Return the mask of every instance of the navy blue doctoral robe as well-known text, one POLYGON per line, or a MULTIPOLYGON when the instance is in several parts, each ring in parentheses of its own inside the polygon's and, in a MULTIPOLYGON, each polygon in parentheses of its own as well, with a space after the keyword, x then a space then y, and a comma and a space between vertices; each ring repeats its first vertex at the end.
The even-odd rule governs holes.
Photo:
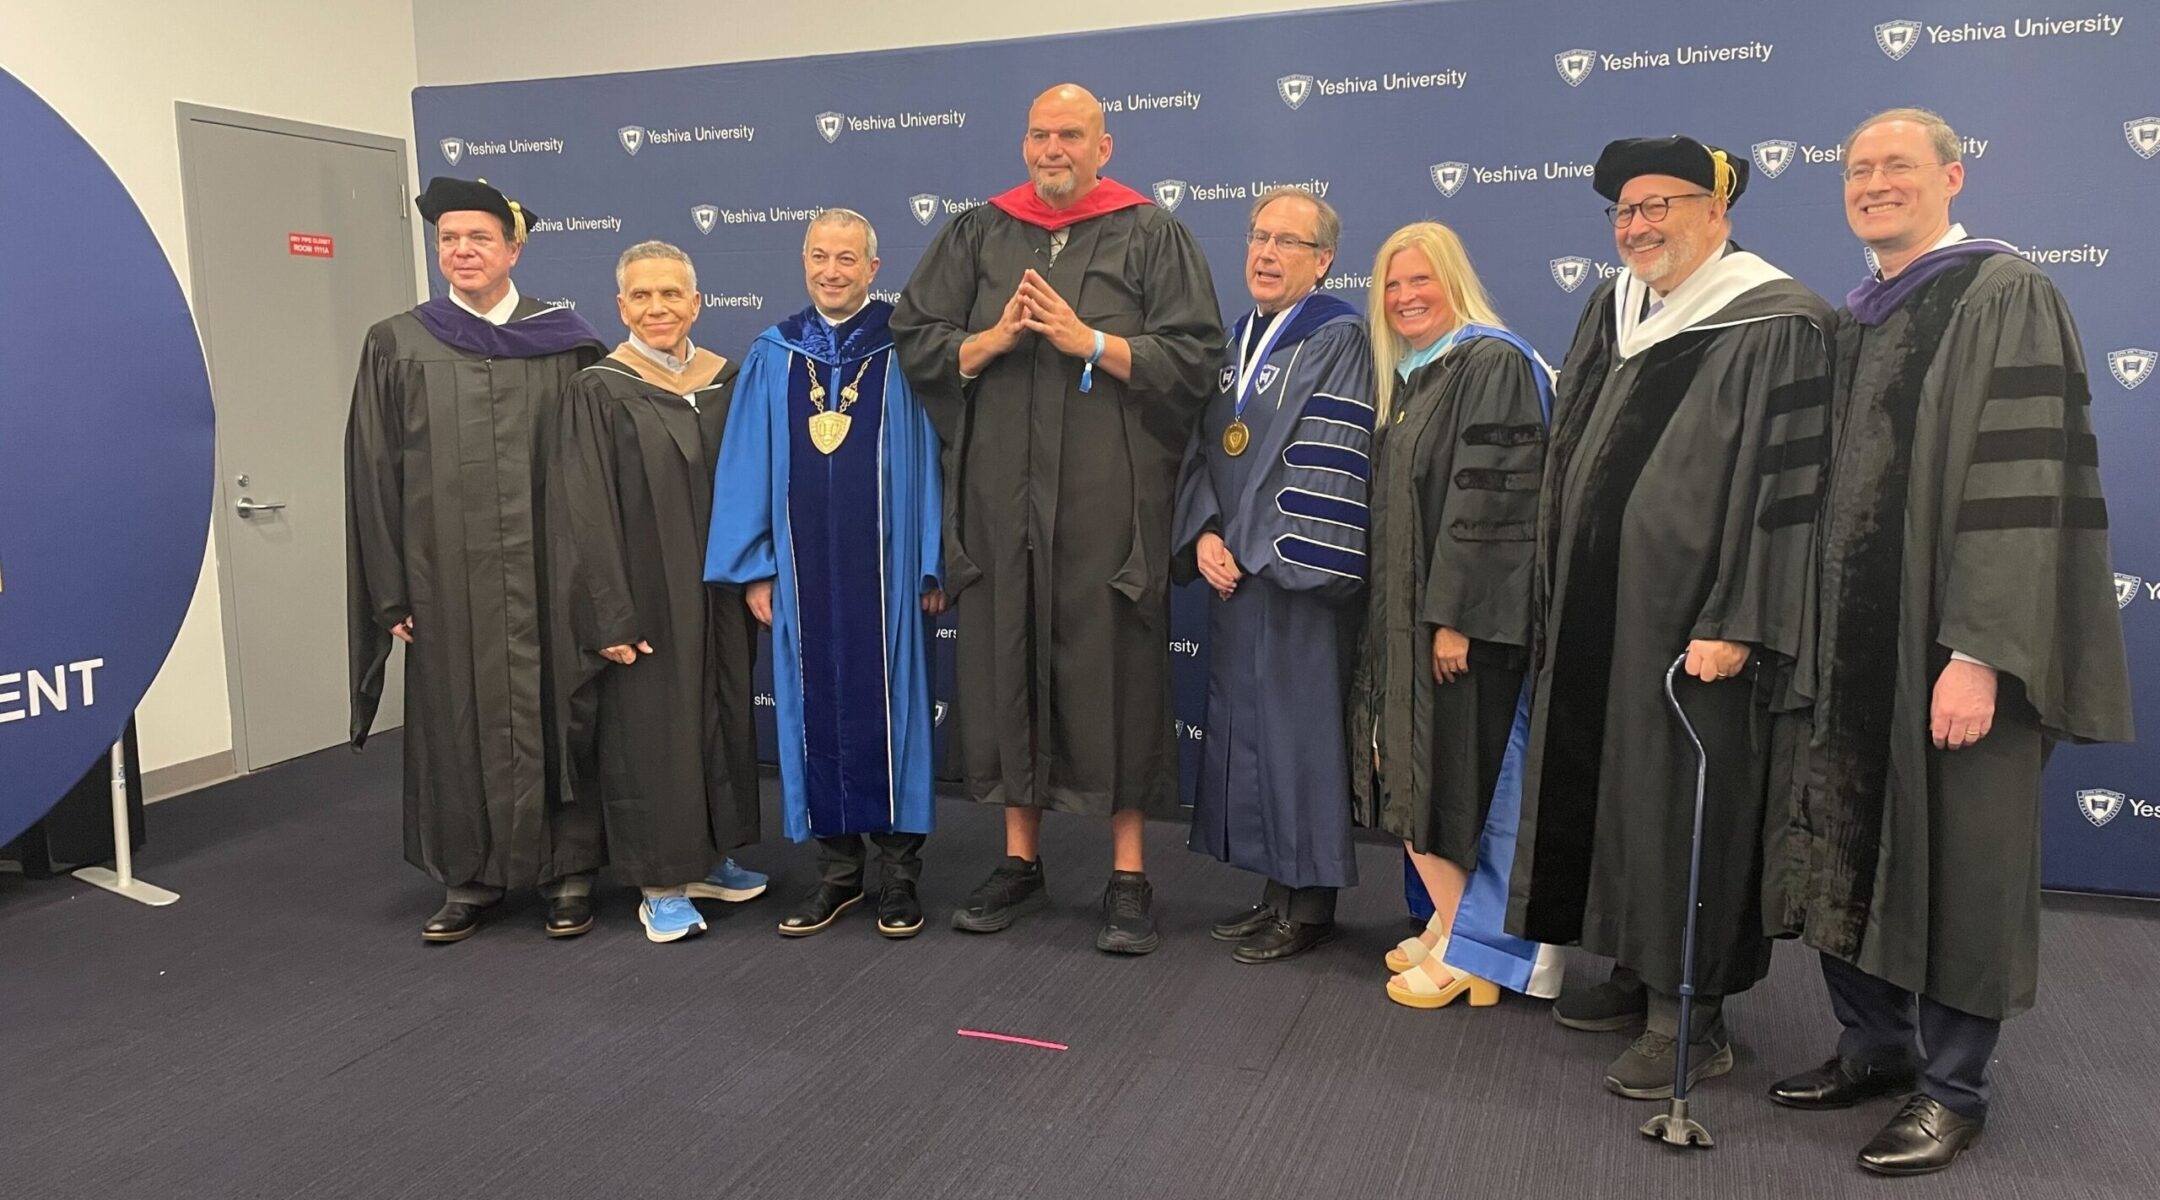
POLYGON ((1211 397, 1181 472, 1172 546, 1180 579, 1195 576, 1196 542, 1209 530, 1221 536, 1243 575, 1233 595, 1210 603, 1210 677, 1190 846, 1291 888, 1356 884, 1350 815, 1350 782, 1342 710, 1354 657, 1359 594, 1366 576, 1367 494, 1374 386, 1367 329, 1349 304, 1317 292, 1275 321, 1288 322, 1252 373, 1241 415, 1252 441, 1240 456, 1224 452, 1223 431, 1238 417, 1240 344, 1251 315, 1233 331, 1216 393, 1211 397))
POLYGON ((933 821, 932 706, 920 596, 941 583, 941 501, 936 436, 893 356, 887 302, 875 301, 835 330, 810 307, 761 333, 743 364, 719 458, 705 576, 712 583, 773 582, 773 674, 786 833, 791 840, 877 832, 928 833, 933 821), (824 388, 827 409, 838 409, 846 386, 858 389, 845 438, 829 456, 814 448, 808 430, 812 374, 824 388))

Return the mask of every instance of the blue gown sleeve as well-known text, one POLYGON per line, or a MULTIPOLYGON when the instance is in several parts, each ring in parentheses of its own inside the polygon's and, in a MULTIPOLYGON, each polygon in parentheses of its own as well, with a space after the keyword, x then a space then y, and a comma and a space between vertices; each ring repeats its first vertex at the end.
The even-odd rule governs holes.
POLYGON ((1264 515, 1273 558, 1258 558, 1249 569, 1287 590, 1315 592, 1333 599, 1348 598, 1361 588, 1367 573, 1368 487, 1374 406, 1374 386, 1369 344, 1361 323, 1329 327, 1309 342, 1307 359, 1316 374, 1292 438, 1264 493, 1273 511, 1264 515))
MULTIPOLYGON (((923 592, 943 587, 943 497, 939 454, 940 442, 925 410, 915 398, 905 378, 900 376, 901 392, 905 399, 908 427, 912 432, 913 485, 912 490, 913 535, 917 538, 923 592)), ((896 355, 888 377, 898 376, 900 370, 896 355)))
POLYGON ((772 410, 776 396, 784 404, 786 352, 762 340, 753 347, 740 374, 717 460, 704 578, 709 583, 742 585, 774 578, 778 570, 773 528, 772 463, 772 410))

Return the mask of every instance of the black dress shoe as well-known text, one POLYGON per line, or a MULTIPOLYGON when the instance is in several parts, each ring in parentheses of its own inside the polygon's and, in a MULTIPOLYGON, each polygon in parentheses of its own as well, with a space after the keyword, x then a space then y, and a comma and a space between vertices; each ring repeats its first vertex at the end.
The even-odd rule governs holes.
POLYGON ((911 881, 888 880, 882 885, 877 908, 877 929, 881 935, 894 939, 911 937, 920 932, 924 923, 923 911, 911 881))
POLYGON ((1781 1105, 1802 1110, 1826 1110, 1847 1108, 1869 1099, 1910 1092, 1917 1084, 1917 1069, 1908 1063, 1867 1064, 1845 1059, 1841 1056, 1832 1058, 1817 1068, 1779 1081, 1769 1091, 1770 1099, 1781 1105))
POLYGON ((802 902, 779 923, 778 931, 782 936, 803 937, 822 932, 841 914, 862 900, 864 894, 859 886, 852 887, 820 882, 802 902))
POLYGON ((1984 1119, 1963 1116, 1925 1095, 1913 1095, 1890 1122, 1859 1152, 1858 1161, 1862 1167, 1877 1174, 1897 1176, 1933 1173, 1948 1168, 1960 1153, 1977 1143, 1984 1126, 1984 1119))
POLYGON ((1278 915, 1270 905, 1260 904, 1220 920, 1211 927, 1211 936, 1217 940, 1237 942, 1259 933, 1275 923, 1278 915))
POLYGON ((1232 951, 1232 958, 1241 963, 1254 964, 1279 961, 1293 957, 1317 946, 1330 939, 1336 930, 1333 923, 1301 923, 1278 918, 1270 921, 1267 927, 1241 941, 1232 951))
POLYGON ((552 938, 565 938, 579 936, 589 931, 594 925, 594 905, 590 895, 560 896, 550 900, 545 925, 545 933, 552 938))
POLYGON ((446 902, 441 909, 427 920, 423 927, 423 940, 431 942, 454 942, 470 937, 477 929, 486 906, 456 902, 446 902))

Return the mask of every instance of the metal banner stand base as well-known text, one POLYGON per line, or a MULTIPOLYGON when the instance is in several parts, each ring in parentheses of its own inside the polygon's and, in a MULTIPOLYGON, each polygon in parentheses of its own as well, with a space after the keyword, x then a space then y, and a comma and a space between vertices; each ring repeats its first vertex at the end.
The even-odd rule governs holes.
POLYGON ((174 903, 180 898, 176 892, 136 879, 133 874, 131 825, 127 806, 128 796, 123 743, 116 743, 110 751, 112 804, 115 835, 115 868, 97 866, 83 867, 72 873, 75 878, 145 905, 162 907, 174 903))

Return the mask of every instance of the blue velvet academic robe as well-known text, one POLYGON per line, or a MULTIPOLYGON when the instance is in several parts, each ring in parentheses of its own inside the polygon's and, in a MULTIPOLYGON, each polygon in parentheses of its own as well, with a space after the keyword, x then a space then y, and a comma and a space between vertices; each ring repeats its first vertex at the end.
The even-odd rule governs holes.
POLYGON ((793 840, 875 832, 928 833, 933 824, 932 705, 920 595, 941 581, 941 500, 936 438, 892 352, 888 303, 875 301, 835 330, 810 307, 761 333, 744 361, 719 459, 705 573, 708 582, 734 584, 773 580, 773 675, 786 834, 793 840), (812 374, 824 388, 827 409, 837 409, 847 386, 858 390, 846 436, 830 455, 819 452, 808 436, 812 374))
POLYGON ((1196 540, 1211 529, 1222 537, 1244 576, 1230 598, 1210 597, 1210 680, 1190 847, 1289 887, 1350 886, 1357 881, 1351 834, 1348 757, 1341 713, 1353 661, 1359 596, 1366 573, 1366 495, 1374 388, 1367 329, 1348 303, 1316 293, 1276 322, 1288 322, 1254 373, 1242 414, 1252 442, 1240 456, 1224 452, 1223 432, 1238 415, 1240 339, 1250 316, 1233 331, 1222 374, 1182 468, 1172 545, 1180 576, 1194 572, 1196 540))

